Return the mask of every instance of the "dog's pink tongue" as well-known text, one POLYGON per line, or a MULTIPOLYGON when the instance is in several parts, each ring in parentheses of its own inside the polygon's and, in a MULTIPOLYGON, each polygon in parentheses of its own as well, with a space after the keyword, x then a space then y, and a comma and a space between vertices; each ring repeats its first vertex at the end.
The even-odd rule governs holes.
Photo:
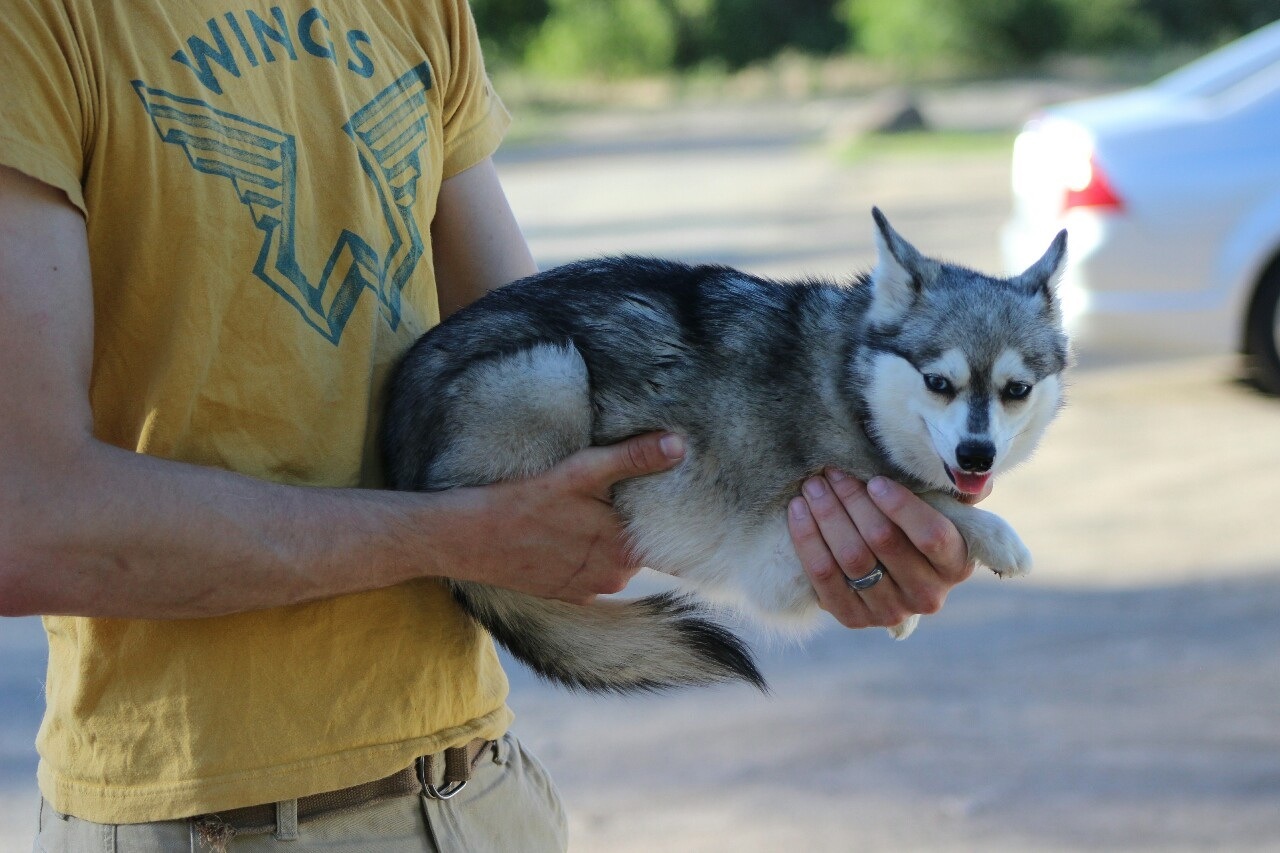
POLYGON ((985 487, 991 475, 990 473, 978 474, 974 474, 957 471, 952 471, 957 489, 964 494, 977 495, 981 493, 985 487))

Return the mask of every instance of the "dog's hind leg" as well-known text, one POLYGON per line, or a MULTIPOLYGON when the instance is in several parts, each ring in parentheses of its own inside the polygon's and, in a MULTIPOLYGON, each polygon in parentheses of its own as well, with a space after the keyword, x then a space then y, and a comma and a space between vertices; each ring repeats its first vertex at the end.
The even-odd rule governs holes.
MULTIPOLYGON (((604 601, 581 607, 470 582, 454 580, 448 582, 458 602, 515 656, 544 677, 565 685, 596 691, 643 691, 684 684, 698 684, 740 679, 763 687, 763 681, 745 645, 733 634, 709 620, 695 603, 666 594, 628 602, 604 601)), ((578 351, 567 345, 540 344, 517 352, 473 363, 447 385, 442 416, 449 437, 430 464, 429 486, 434 489, 487 483, 537 474, 590 444, 593 417, 588 372, 578 351)))
POLYGON ((446 390, 449 439, 430 465, 428 480, 432 489, 482 484, 534 475, 547 469, 590 443, 593 417, 587 368, 577 350, 570 345, 547 343, 476 362, 455 378, 446 390))

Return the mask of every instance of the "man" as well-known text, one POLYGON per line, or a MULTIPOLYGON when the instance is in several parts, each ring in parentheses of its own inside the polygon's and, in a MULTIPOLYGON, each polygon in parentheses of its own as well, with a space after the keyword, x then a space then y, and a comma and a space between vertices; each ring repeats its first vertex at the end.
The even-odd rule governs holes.
MULTIPOLYGON (((485 291, 535 270, 490 161, 508 118, 488 86, 466 2, 281 5, 244 10, 211 3, 151 4, 110 0, 0 0, 0 475, 0 614, 43 614, 51 645, 46 716, 39 735, 42 849, 167 849, 201 839, 221 847, 327 844, 361 849, 543 850, 564 848, 563 814, 547 777, 507 734, 506 684, 490 641, 431 578, 461 577, 579 603, 622 588, 633 572, 607 498, 614 481, 669 469, 683 455, 679 436, 650 435, 577 454, 542 477, 427 496, 379 491, 375 427, 387 370, 423 330, 485 291)), ((793 539, 826 608, 849 627, 896 624, 911 612, 931 612, 969 571, 963 543, 950 524, 894 483, 813 478, 791 508, 793 539), (888 577, 860 594, 846 586, 880 559, 888 577)))

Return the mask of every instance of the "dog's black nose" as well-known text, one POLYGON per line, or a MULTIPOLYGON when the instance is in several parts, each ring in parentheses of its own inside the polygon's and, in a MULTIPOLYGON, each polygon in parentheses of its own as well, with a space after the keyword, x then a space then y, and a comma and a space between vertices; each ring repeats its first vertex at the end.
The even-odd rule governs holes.
POLYGON ((989 471, 994 463, 995 448, 992 442, 967 440, 961 442, 956 449, 956 459, 961 470, 967 473, 985 473, 989 471))

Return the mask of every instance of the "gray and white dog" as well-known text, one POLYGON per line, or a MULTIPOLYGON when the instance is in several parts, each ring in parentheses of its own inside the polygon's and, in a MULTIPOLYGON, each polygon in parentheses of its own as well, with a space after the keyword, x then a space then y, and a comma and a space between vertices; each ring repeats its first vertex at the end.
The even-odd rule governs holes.
MULTIPOLYGON (((393 488, 432 491, 534 475, 588 445, 611 443, 646 431, 667 430, 686 436, 687 457, 672 471, 617 483, 613 500, 640 561, 768 625, 794 632, 814 622, 819 603, 789 539, 785 510, 804 478, 833 466, 863 479, 882 474, 908 485, 958 526, 972 558, 1005 577, 1025 574, 1031 563, 1028 551, 1006 521, 956 500, 958 495, 980 493, 989 478, 1026 459, 1060 407, 1068 347, 1053 289, 1065 261, 1066 233, 1060 233, 1042 258, 1019 277, 997 278, 924 257, 874 209, 878 254, 876 270, 849 283, 767 281, 724 266, 696 266, 636 257, 583 261, 540 273, 489 294, 421 337, 395 373, 384 427, 383 446, 393 488)), ((747 648, 692 598, 665 594, 632 601, 601 600, 583 607, 469 582, 449 581, 456 600, 516 657, 550 680, 586 690, 622 692, 740 679, 764 686, 747 648)), ((890 631, 903 638, 915 627, 915 617, 890 631)))

